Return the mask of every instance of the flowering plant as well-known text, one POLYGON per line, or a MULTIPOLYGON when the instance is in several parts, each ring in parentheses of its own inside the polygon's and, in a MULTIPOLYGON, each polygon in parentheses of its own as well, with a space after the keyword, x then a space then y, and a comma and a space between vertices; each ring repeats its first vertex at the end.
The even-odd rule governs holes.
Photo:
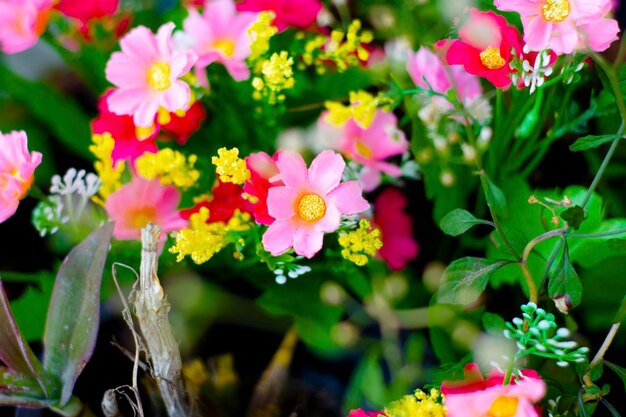
POLYGON ((0 230, 5 242, 0 261, 0 406, 39 409, 65 416, 107 416, 294 415, 416 417, 511 417, 617 415, 626 405, 619 393, 626 376, 619 350, 626 342, 619 330, 626 315, 625 247, 626 223, 621 144, 626 124, 626 42, 620 39, 619 4, 610 0, 486 0, 470 2, 403 1, 235 0, 128 1, 0 0, 0 230))

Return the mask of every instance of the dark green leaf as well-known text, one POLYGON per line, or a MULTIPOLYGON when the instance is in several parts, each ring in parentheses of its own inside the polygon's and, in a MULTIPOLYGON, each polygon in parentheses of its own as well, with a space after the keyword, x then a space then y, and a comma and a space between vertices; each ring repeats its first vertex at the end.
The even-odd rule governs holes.
POLYGON ((626 295, 625 295, 621 302, 620 307, 613 320, 613 323, 620 323, 626 316, 626 295))
POLYGON ((502 335, 503 330, 506 328, 505 324, 505 320, 500 316, 496 314, 487 312, 482 315, 482 323, 485 330, 489 333, 497 335, 502 335))
POLYGON ((612 404, 607 401, 607 400, 603 398, 602 397, 601 402, 609 411, 613 417, 622 417, 612 404))
POLYGON ((604 366, 602 362, 601 362, 589 368, 589 375, 592 381, 597 381, 603 374, 603 368, 604 366))
POLYGON ((439 303, 456 304, 468 304, 476 300, 481 293, 485 290, 491 274, 499 268, 511 262, 507 260, 491 260, 480 258, 470 257, 466 257, 454 261, 445 269, 437 298, 439 303))
POLYGON ((508 216, 508 206, 507 199, 505 195, 500 188, 495 185, 485 174, 484 176, 487 183, 486 197, 488 206, 498 215, 506 217, 508 216))
POLYGON ((567 245, 565 245, 561 259, 556 270, 549 280, 548 287, 548 293, 551 298, 555 300, 557 306, 562 312, 566 314, 573 308, 580 304, 583 290, 582 283, 575 269, 571 263, 569 257, 569 251, 567 245))
POLYGON ((622 380, 624 384, 624 388, 626 392, 626 369, 619 366, 611 362, 605 360, 604 362, 606 366, 613 370, 622 380))
POLYGON ((569 208, 563 212, 560 216, 563 220, 567 222, 568 226, 574 229, 574 230, 578 230, 583 221, 587 218, 586 214, 583 208, 577 205, 576 205, 569 208))
POLYGON ((598 136, 594 135, 590 135, 578 139, 576 142, 569 147, 571 151, 583 151, 595 148, 612 141, 616 139, 616 135, 602 135, 598 136))
POLYGON ((608 242, 608 246, 611 251, 618 255, 626 255, 626 240, 622 239, 610 239, 608 242))
POLYGON ((19 329, 16 324, 7 298, 1 280, 0 281, 0 360, 12 370, 28 376, 37 381, 43 393, 49 393, 41 377, 42 371, 40 363, 24 339, 19 329))
POLYGON ((492 225, 492 223, 484 220, 478 219, 466 210, 460 209, 454 209, 440 220, 440 227, 444 233, 452 236, 456 236, 460 235, 474 226, 480 224, 492 225))
POLYGON ((70 398, 74 384, 83 368, 92 355, 95 345, 99 322, 100 296, 100 288, 104 266, 109 249, 114 223, 108 223, 92 233, 68 254, 59 271, 49 307, 44 337, 44 366, 47 371, 57 376, 62 385, 60 400, 60 406, 65 405, 70 398))

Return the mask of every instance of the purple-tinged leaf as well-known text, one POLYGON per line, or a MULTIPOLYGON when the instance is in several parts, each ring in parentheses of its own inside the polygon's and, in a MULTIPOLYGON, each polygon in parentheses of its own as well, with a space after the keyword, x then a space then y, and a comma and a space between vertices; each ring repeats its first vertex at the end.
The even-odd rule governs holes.
POLYGON ((32 397, 10 394, 6 394, 0 391, 0 405, 7 406, 19 407, 36 408, 47 408, 52 406, 55 402, 42 398, 32 397))
POLYGON ((94 350, 99 323, 100 301, 100 289, 103 271, 113 231, 113 223, 108 223, 92 233, 69 253, 60 268, 52 295, 48 313, 44 338, 44 369, 59 379, 62 385, 59 406, 64 406, 70 398, 75 382, 94 350))
POLYGON ((37 381, 43 393, 48 394, 48 390, 43 382, 41 375, 42 368, 39 361, 23 338, 21 332, 17 326, 2 284, 0 279, 0 360, 10 369, 31 377, 37 381))

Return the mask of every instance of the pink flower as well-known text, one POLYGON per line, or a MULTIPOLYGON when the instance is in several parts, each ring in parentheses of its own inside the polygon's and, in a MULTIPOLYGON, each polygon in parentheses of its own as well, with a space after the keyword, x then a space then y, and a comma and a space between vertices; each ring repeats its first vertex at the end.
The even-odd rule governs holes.
POLYGON ((342 126, 338 128, 327 122, 326 118, 329 112, 322 113, 319 120, 324 130, 340 130, 338 135, 330 133, 330 136, 334 136, 338 139, 334 147, 342 152, 346 157, 366 166, 365 175, 360 179, 365 191, 371 191, 379 185, 381 180, 381 174, 385 173, 393 177, 401 176, 401 170, 397 165, 387 162, 385 159, 402 154, 408 150, 409 144, 403 132, 397 128, 397 119, 393 113, 377 110, 370 126, 366 129, 361 127, 351 118, 342 126))
POLYGON ((514 56, 511 52, 512 48, 521 53, 519 34, 514 26, 509 25, 503 17, 492 12, 481 12, 475 9, 471 9, 469 18, 459 30, 460 40, 451 41, 446 54, 447 63, 451 65, 463 65, 467 72, 485 78, 498 88, 503 88, 509 86, 511 82, 509 74, 515 70, 510 69, 509 62, 514 56))
POLYGON ((283 182, 274 178, 279 174, 276 160, 278 157, 278 152, 272 157, 263 152, 250 154, 246 159, 246 165, 251 174, 250 178, 244 185, 243 191, 256 200, 253 204, 253 210, 255 221, 260 224, 269 225, 273 223, 275 219, 269 215, 267 204, 267 200, 269 189, 275 186, 284 186, 283 182))
POLYGON ((110 219, 115 222, 114 237, 121 240, 141 239, 141 229, 151 222, 162 227, 163 234, 161 238, 163 243, 167 237, 166 233, 179 230, 187 226, 187 221, 182 218, 177 208, 180 201, 180 194, 175 186, 163 186, 158 179, 147 180, 136 176, 130 183, 125 184, 107 198, 105 208, 110 219))
POLYGON ((381 411, 372 411, 368 412, 362 409, 355 409, 357 410, 353 410, 349 413, 348 417, 376 417, 381 416, 385 417, 386 415, 381 411))
POLYGON ((289 151, 280 152, 276 163, 279 171, 279 177, 285 185, 269 188, 267 202, 269 215, 276 219, 269 227, 263 236, 262 241, 265 249, 276 256, 286 252, 293 247, 296 254, 311 258, 322 248, 324 233, 336 231, 340 225, 341 214, 355 214, 365 210, 370 206, 362 196, 359 184, 355 181, 340 183, 346 165, 342 157, 329 149, 319 154, 312 162, 309 169, 300 155, 289 151))
POLYGON ((174 28, 174 23, 168 23, 160 27, 155 36, 147 27, 141 26, 134 29, 121 39, 120 43, 122 51, 113 53, 106 67, 106 78, 118 88, 109 96, 107 102, 110 110, 119 115, 132 115, 135 125, 142 127, 151 127, 160 106, 171 112, 181 109, 187 110, 190 99, 190 90, 188 84, 178 79, 188 72, 195 62, 196 56, 191 50, 173 51, 171 43, 171 35, 174 28))
POLYGON ((508 385, 503 385, 504 374, 496 370, 492 371, 486 380, 484 380, 476 364, 467 364, 465 370, 466 381, 460 382, 443 382, 440 390, 444 395, 444 404, 447 410, 448 417, 486 417, 497 416, 520 417, 539 417, 540 415, 535 408, 534 404, 541 400, 546 392, 546 385, 535 371, 525 370, 520 380, 515 381, 513 377, 508 385))
POLYGON ((617 35, 619 28, 617 21, 606 17, 611 12, 613 5, 611 0, 495 0, 495 4, 498 9, 505 11, 514 11, 520 14, 524 30, 524 41, 529 49, 537 51, 545 49, 550 49, 558 55, 571 53, 575 51, 588 49, 599 52, 608 48, 612 42, 618 39, 617 35))
MULTIPOLYGON (((407 64, 407 70, 415 85, 427 89, 432 88, 435 93, 446 94, 450 88, 456 88, 460 99, 466 104, 479 97, 482 96, 482 89, 477 77, 468 73, 462 68, 458 66, 449 66, 443 62, 438 54, 425 47, 421 47, 415 54, 410 55, 407 64)), ((434 97, 444 100, 446 100, 440 97, 434 97)))
POLYGON ((241 11, 248 11, 257 12, 270 10, 274 12, 276 16, 272 24, 280 31, 283 31, 289 27, 304 29, 308 28, 316 22, 317 16, 322 8, 322 3, 318 0, 245 0, 237 4, 237 9, 241 11))
POLYGON ((250 54, 250 45, 251 41, 248 32, 249 27, 255 20, 257 15, 253 13, 237 13, 233 0, 216 0, 206 3, 202 16, 196 9, 190 9, 189 14, 183 24, 185 32, 195 41, 193 49, 199 57, 195 68, 197 76, 202 80, 206 80, 206 75, 203 70, 210 64, 214 62, 222 63, 235 80, 240 81, 249 78, 250 72, 245 61, 250 54))
POLYGON ((0 0, 0 49, 7 54, 11 54, 23 51, 30 48, 36 44, 40 36, 45 30, 49 19, 49 15, 52 5, 52 0, 0 0))
POLYGON ((108 131, 116 142, 112 154, 112 159, 116 165, 118 161, 129 159, 133 161, 146 152, 156 153, 158 151, 155 140, 159 130, 157 126, 146 129, 137 129, 131 116, 120 116, 110 111, 106 101, 113 91, 107 91, 98 103, 99 114, 92 124, 94 134, 102 134, 108 131))
POLYGON ((85 22, 91 19, 106 16, 115 13, 119 4, 119 0, 61 0, 55 8, 66 16, 75 18, 85 22))
POLYGON ((27 146, 27 137, 25 131, 13 131, 7 134, 0 133, 0 223, 5 221, 16 212, 20 199, 24 197, 30 187, 33 180, 34 171, 41 162, 42 158, 42 154, 38 152, 33 152, 29 154, 27 146))
POLYGON ((409 262, 416 258, 419 250, 418 244, 413 237, 413 229, 412 218, 405 211, 407 201, 403 194, 397 189, 393 188, 387 188, 378 195, 374 204, 374 215, 373 222, 381 231, 383 246, 377 253, 388 265, 393 270, 400 270, 406 267, 409 262))

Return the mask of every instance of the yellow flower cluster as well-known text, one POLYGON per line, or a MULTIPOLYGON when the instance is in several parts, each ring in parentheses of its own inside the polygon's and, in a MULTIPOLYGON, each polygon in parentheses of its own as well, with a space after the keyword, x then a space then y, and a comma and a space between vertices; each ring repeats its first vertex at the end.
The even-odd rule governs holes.
POLYGON ((319 74, 325 72, 325 63, 329 61, 333 62, 336 66, 338 71, 341 72, 351 67, 358 66, 360 62, 369 59, 369 52, 362 45, 373 42, 373 34, 368 31, 360 32, 362 26, 360 20, 356 19, 348 27, 347 33, 337 30, 332 30, 329 41, 324 35, 318 36, 307 42, 305 46, 305 51, 303 55, 303 62, 307 65, 311 65, 315 64, 319 74))
POLYGON ((437 389, 431 389, 428 394, 419 389, 412 395, 406 395, 401 399, 391 403, 384 411, 388 417, 446 417, 446 410, 441 401, 443 397, 437 389))
POLYGON ((284 101, 285 97, 282 91, 292 88, 295 84, 293 69, 293 58, 289 57, 287 50, 279 53, 275 53, 267 60, 262 63, 261 70, 261 76, 254 77, 252 84, 256 91, 254 97, 255 99, 259 100, 266 96, 268 103, 273 104, 284 101))
POLYGON ((367 129, 371 124, 378 108, 381 108, 386 111, 390 110, 388 107, 390 101, 387 97, 379 95, 375 96, 363 90, 350 92, 349 96, 350 104, 346 106, 340 102, 330 101, 325 102, 325 106, 329 112, 326 121, 338 127, 343 126, 351 117, 362 128, 367 129))
POLYGON ((360 219, 359 228, 349 233, 339 236, 339 243, 344 249, 341 250, 342 257, 354 263, 358 266, 363 266, 368 263, 369 257, 373 257, 382 246, 381 234, 379 229, 375 229, 370 231, 371 225, 369 221, 365 219, 360 219))
POLYGON ((228 232, 239 232, 249 230, 250 214, 236 212, 228 222, 217 222, 207 223, 209 216, 209 211, 206 207, 202 207, 199 212, 195 213, 190 216, 190 223, 189 227, 174 233, 175 243, 169 250, 172 254, 177 254, 177 261, 179 262, 183 260, 185 256, 189 255, 196 264, 201 264, 208 261, 217 253, 230 243, 228 232))
POLYGON ((256 21, 252 24, 248 30, 248 34, 251 41, 250 47, 251 53, 248 58, 249 62, 253 62, 268 51, 270 46, 269 44, 270 38, 276 34, 278 30, 272 23, 275 17, 275 13, 271 11, 264 11, 259 13, 256 21))
POLYGON ((242 184, 250 178, 250 172, 247 168, 246 163, 244 159, 239 158, 239 152, 238 148, 233 148, 229 150, 225 148, 218 149, 218 156, 212 156, 212 163, 217 167, 216 172, 219 176, 220 180, 223 182, 238 184, 242 184))
POLYGON ((200 176, 200 172, 193 167, 197 160, 197 155, 191 155, 187 158, 181 153, 168 148, 165 148, 156 153, 147 152, 135 160, 135 166, 139 175, 144 178, 150 180, 158 177, 161 183, 165 185, 173 184, 178 187, 183 189, 187 189, 191 187, 196 183, 200 176))
POLYGON ((109 132, 91 135, 93 144, 89 147, 90 152, 95 155, 97 159, 94 165, 95 170, 101 181, 101 186, 99 190, 99 197, 94 197, 94 201, 102 205, 108 196, 119 188, 121 185, 120 179, 125 167, 124 161, 119 161, 115 166, 113 165, 112 152, 115 145, 115 141, 109 132))

